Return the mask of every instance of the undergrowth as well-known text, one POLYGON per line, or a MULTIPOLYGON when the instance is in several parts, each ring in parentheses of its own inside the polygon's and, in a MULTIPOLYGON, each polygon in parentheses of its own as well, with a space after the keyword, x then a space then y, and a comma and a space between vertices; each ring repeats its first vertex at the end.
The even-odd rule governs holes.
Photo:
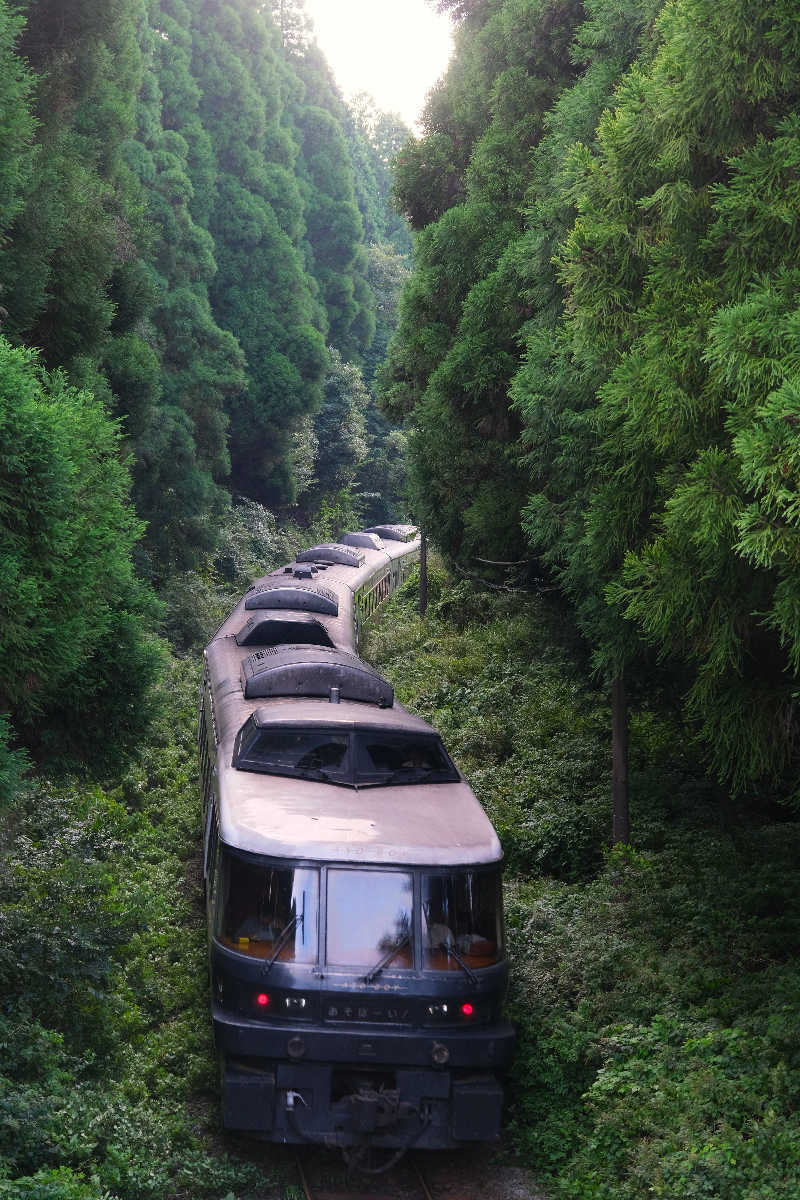
POLYGON ((509 1009, 518 1031, 517 1053, 509 1084, 508 1137, 514 1149, 556 1195, 589 1200, 632 1200, 647 1196, 701 1200, 772 1200, 800 1196, 800 1053, 795 1032, 800 993, 800 906, 797 887, 800 823, 756 796, 736 804, 709 782, 670 715, 641 708, 631 714, 632 845, 610 848, 610 752, 608 700, 588 685, 581 650, 549 597, 485 593, 463 583, 453 589, 434 567, 428 616, 418 619, 414 579, 397 595, 370 636, 368 656, 394 683, 400 700, 435 724, 499 830, 507 859, 506 911, 512 967, 509 1009))
POLYGON ((121 778, 106 786, 33 780, 3 815, 3 850, 0 880, 0 1043, 0 1196, 47 1200, 190 1200, 263 1194, 274 1176, 217 1145, 216 1070, 208 1007, 205 929, 196 863, 201 834, 193 739, 199 681, 197 665, 175 660, 160 689, 160 720, 147 748, 121 778))

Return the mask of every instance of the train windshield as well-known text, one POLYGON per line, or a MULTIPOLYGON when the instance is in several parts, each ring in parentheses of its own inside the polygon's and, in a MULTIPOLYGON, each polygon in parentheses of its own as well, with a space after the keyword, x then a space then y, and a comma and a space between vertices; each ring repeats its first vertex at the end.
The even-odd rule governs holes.
POLYGON ((216 911, 215 937, 226 946, 256 958, 284 962, 313 963, 317 957, 317 923, 319 880, 319 870, 303 867, 271 866, 236 855, 225 849, 221 855, 219 901, 216 911))
POLYGON ((327 962, 332 965, 368 968, 371 975, 380 970, 393 971, 412 968, 413 956, 411 940, 413 884, 411 874, 393 871, 328 869, 327 878, 327 962))
POLYGON ((234 751, 233 765, 239 769, 321 781, 354 787, 447 782, 457 781, 460 777, 437 735, 380 729, 337 730, 320 728, 276 726, 258 727, 251 718, 240 731, 234 751))
POLYGON ((350 735, 332 730, 276 726, 260 729, 249 721, 240 734, 234 754, 234 765, 240 769, 342 783, 349 782, 352 772, 350 762, 350 735))
POLYGON ((503 937, 501 879, 499 871, 467 872, 444 874, 425 874, 422 879, 422 922, 423 964, 427 970, 472 970, 492 965, 501 959, 503 937))
POLYGON ((355 763, 357 783, 364 785, 410 784, 457 781, 459 776, 440 739, 434 735, 387 732, 379 730, 356 732, 355 763))

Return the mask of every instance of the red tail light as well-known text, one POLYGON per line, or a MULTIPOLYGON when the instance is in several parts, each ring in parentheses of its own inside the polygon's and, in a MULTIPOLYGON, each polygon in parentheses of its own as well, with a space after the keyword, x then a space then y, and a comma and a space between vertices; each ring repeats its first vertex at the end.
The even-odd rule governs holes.
POLYGON ((256 1002, 259 1007, 264 1008, 268 1006, 270 1002, 270 998, 268 994, 264 993, 259 993, 256 997, 256 1002))
POLYGON ((464 1003, 461 1007, 462 1014, 466 1016, 472 1016, 474 1011, 473 1005, 469 1003, 464 1003))

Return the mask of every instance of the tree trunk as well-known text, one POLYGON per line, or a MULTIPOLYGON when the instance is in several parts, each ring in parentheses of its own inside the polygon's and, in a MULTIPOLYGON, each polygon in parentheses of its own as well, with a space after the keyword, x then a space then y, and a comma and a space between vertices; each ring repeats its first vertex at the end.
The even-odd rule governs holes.
POLYGON ((421 617, 425 616, 427 608, 427 539, 426 534, 423 530, 421 534, 420 558, 419 581, 419 612, 421 617))
POLYGON ((611 703, 612 715, 612 791, 613 811, 612 844, 625 843, 630 842, 630 822, 628 784, 628 735, 627 704, 624 679, 620 674, 612 683, 611 703))

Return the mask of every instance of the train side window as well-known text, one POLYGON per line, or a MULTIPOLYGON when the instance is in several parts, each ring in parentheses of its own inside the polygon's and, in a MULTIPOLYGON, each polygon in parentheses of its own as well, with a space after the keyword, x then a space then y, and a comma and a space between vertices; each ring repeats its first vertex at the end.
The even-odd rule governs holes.
POLYGON ((439 737, 374 730, 356 732, 356 776, 358 784, 389 785, 396 783, 428 783, 455 782, 460 778, 439 737))
POLYGON ((226 946, 253 957, 268 959, 277 953, 279 961, 316 962, 317 952, 318 869, 300 867, 273 866, 235 855, 226 849, 220 857, 220 901, 216 912, 215 936, 226 946))
POLYGON ((500 871, 480 872, 463 871, 458 873, 424 875, 422 882, 422 926, 424 967, 434 970, 460 970, 464 962, 469 968, 482 968, 496 963, 502 957, 502 909, 500 871))
POLYGON ((203 863, 203 875, 210 892, 213 882, 213 874, 215 866, 218 841, 218 827, 216 815, 216 806, 212 800, 207 809, 205 835, 205 845, 203 863))
POLYGON ((212 800, 213 792, 213 763, 208 752, 207 743, 204 741, 201 748, 200 756, 201 778, 203 805, 203 809, 204 813, 208 811, 212 800))
POLYGON ((221 844, 219 838, 219 829, 215 818, 212 824, 212 832, 208 858, 208 869, 206 877, 207 900, 212 911, 217 899, 217 885, 220 873, 219 867, 221 852, 221 844))

